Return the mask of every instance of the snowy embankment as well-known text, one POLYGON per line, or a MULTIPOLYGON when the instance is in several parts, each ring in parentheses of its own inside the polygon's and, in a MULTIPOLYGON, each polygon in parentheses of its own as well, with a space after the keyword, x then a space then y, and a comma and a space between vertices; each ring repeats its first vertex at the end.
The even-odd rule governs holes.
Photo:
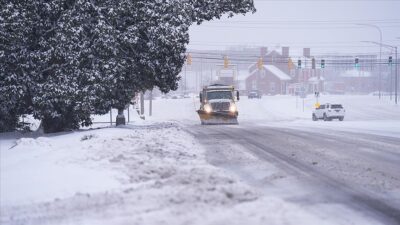
POLYGON ((1 162, 0 183, 1 209, 0 224, 226 224, 295 224, 300 220, 308 224, 312 223, 321 224, 321 220, 280 199, 262 195, 255 189, 241 182, 238 178, 211 165, 206 160, 205 150, 200 147, 195 140, 178 125, 173 123, 149 123, 135 126, 129 125, 122 128, 108 128, 44 136, 34 138, 24 137, 17 139, 12 135, 2 135, 0 144, 1 162))

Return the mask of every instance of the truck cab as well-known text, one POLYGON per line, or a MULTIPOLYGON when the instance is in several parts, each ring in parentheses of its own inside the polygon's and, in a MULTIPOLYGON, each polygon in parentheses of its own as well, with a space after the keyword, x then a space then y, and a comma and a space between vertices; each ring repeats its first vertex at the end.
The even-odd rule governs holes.
POLYGON ((233 86, 224 85, 217 84, 204 87, 200 94, 200 109, 197 111, 199 115, 202 124, 238 124, 237 118, 238 114, 236 103, 239 99, 239 92, 234 90, 233 86))

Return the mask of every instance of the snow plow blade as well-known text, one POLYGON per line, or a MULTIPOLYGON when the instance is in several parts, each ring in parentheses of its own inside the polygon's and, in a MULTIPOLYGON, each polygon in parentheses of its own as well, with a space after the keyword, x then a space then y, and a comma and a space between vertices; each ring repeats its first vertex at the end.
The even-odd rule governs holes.
POLYGON ((218 125, 229 124, 234 125, 238 124, 237 115, 237 113, 222 112, 218 112, 206 113, 206 112, 202 110, 198 110, 197 112, 200 118, 202 126, 203 125, 218 125))

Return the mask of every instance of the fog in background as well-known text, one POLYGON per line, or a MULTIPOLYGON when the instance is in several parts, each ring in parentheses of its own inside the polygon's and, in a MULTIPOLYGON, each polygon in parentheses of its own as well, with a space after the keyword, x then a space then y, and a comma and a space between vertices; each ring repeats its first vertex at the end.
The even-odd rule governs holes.
MULTIPOLYGON (((364 53, 375 54, 379 52, 379 46, 361 41, 372 41, 379 42, 379 32, 376 28, 358 24, 369 24, 378 26, 382 30, 383 38, 383 43, 394 45, 400 44, 400 1, 376 0, 360 0, 356 1, 324 0, 305 1, 301 0, 254 0, 258 12, 254 14, 241 15, 203 23, 199 26, 193 25, 190 31, 190 39, 189 50, 199 50, 216 49, 223 50, 235 45, 275 47, 280 46, 289 46, 292 54, 301 54, 303 47, 310 47, 313 54, 342 53, 364 53)), ((390 51, 384 48, 385 53, 390 51)))

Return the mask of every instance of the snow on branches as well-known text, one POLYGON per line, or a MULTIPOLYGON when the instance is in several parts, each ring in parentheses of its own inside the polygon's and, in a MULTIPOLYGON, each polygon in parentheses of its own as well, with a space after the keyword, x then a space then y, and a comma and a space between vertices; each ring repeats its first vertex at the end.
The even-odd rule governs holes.
POLYGON ((3 128, 5 118, 16 118, 22 114, 33 114, 36 119, 41 119, 46 132, 53 132, 68 129, 74 129, 91 124, 90 114, 104 114, 111 108, 123 109, 136 92, 158 87, 164 93, 178 88, 179 75, 185 60, 186 45, 189 41, 188 28, 194 23, 200 24, 204 21, 219 18, 224 14, 230 15, 255 11, 252 0, 152 0, 66 0, 46 1, 26 0, 22 1, 2 0, 0 12, 0 95, 0 124, 3 128))

